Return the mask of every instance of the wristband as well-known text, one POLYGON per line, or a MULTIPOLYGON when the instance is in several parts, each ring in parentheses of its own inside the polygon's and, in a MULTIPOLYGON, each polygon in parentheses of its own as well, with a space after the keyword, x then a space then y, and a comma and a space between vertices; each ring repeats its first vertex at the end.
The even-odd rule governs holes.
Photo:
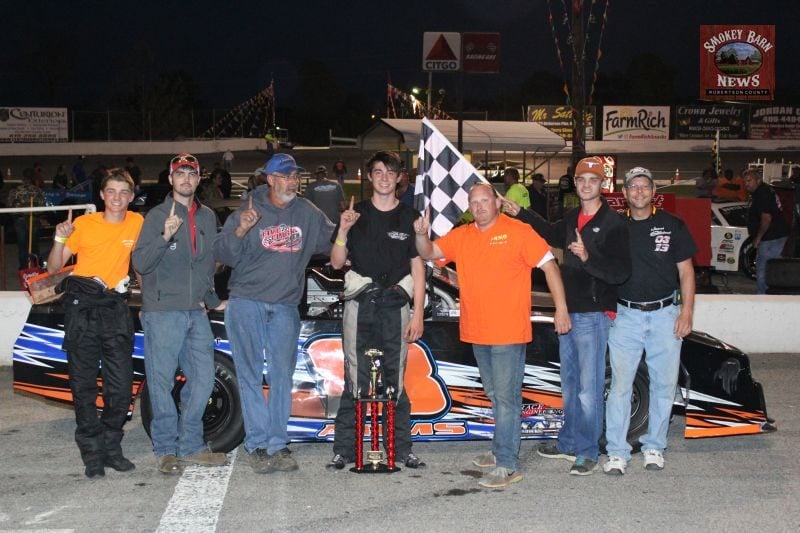
POLYGON ((54 237, 54 241, 59 243, 64 244, 67 242, 68 239, 69 238, 56 235, 54 237))
POLYGON ((339 239, 336 239, 335 241, 335 245, 339 246, 344 247, 346 246, 346 242, 339 239))

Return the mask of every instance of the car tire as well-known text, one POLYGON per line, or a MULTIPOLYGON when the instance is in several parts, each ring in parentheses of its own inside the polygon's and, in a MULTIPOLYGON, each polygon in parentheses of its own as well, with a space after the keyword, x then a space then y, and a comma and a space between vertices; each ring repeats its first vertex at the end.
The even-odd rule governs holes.
MULTIPOLYGON (((203 417, 204 431, 204 439, 208 444, 211 450, 215 452, 228 452, 234 449, 243 441, 245 433, 240 401, 240 397, 234 364, 230 358, 224 354, 215 351, 215 369, 214 384, 210 398, 203 417)), ((153 416, 146 380, 141 395, 140 405, 143 427, 150 437, 150 427, 153 416)), ((184 382, 181 371, 176 374, 175 384, 172 391, 172 396, 180 412, 180 392, 184 382)))
POLYGON ((739 267, 741 272, 752 279, 756 279, 756 257, 757 249, 753 246, 751 238, 747 238, 744 242, 740 251, 739 267))
MULTIPOLYGON (((649 414, 649 376, 645 362, 642 360, 639 365, 634 380, 631 399, 631 416, 627 439, 634 453, 638 452, 641 448, 641 444, 638 439, 645 434, 648 428, 649 414)), ((611 383, 611 368, 609 364, 606 369, 605 386, 605 398, 607 398, 611 383)), ((605 418, 604 421, 604 429, 600 441, 600 448, 602 453, 606 453, 605 418)))

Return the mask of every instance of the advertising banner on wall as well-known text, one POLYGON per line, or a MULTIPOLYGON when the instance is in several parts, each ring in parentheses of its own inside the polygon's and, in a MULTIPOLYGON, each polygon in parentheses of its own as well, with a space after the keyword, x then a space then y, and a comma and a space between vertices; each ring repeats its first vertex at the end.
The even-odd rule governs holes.
POLYGON ((666 106, 603 106, 603 140, 669 140, 670 122, 670 108, 666 106))
POLYGON ((423 56, 422 67, 423 71, 438 72, 458 72, 461 68, 461 34, 456 32, 424 32, 423 37, 423 56))
MULTIPOLYGON (((529 105, 527 108, 527 120, 530 122, 536 122, 556 133, 566 140, 572 140, 572 111, 570 106, 538 105, 529 105)), ((594 129, 595 106, 586 106, 584 109, 584 116, 585 136, 586 140, 595 140, 594 129)))
POLYGON ((766 140, 773 139, 791 139, 795 140, 800 139, 800 107, 796 106, 765 106, 761 107, 754 107, 751 112, 749 134, 750 139, 766 140))
POLYGON ((714 139, 718 130, 721 139, 742 139, 747 137, 747 121, 748 115, 746 107, 731 105, 684 105, 675 107, 674 139, 714 139))
POLYGON ((0 107, 0 142, 11 143, 59 142, 68 142, 68 117, 66 108, 0 107))
POLYGON ((775 25, 701 25, 700 30, 700 83, 699 98, 706 100, 773 100, 775 96, 775 25))

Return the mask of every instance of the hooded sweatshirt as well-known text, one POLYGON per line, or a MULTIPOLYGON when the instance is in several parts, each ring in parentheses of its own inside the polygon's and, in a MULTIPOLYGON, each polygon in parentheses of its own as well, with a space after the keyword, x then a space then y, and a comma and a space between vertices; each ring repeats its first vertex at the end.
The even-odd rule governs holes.
POLYGON ((240 239, 235 234, 242 211, 248 208, 248 201, 229 216, 214 243, 215 259, 233 268, 229 284, 230 296, 249 299, 268 303, 299 304, 303 295, 306 267, 313 254, 330 254, 330 240, 335 227, 320 210, 304 198, 293 198, 284 209, 274 206, 269 198, 269 186, 261 185, 252 192, 253 208, 261 216, 256 224, 240 239))

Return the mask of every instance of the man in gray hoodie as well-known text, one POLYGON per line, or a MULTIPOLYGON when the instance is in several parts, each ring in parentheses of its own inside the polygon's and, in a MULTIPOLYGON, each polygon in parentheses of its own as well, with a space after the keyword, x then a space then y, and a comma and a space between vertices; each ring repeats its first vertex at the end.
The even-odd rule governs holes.
POLYGON ((216 230, 216 216, 209 208, 201 205, 194 196, 199 180, 199 162, 191 154, 180 154, 171 160, 169 179, 173 189, 172 194, 147 214, 137 245, 132 256, 135 269, 142 275, 143 306, 141 316, 145 339, 145 364, 148 388, 153 416, 150 431, 159 471, 165 474, 181 474, 183 464, 218 465, 226 463, 225 453, 211 453, 204 440, 202 418, 213 387, 214 377, 214 361, 213 336, 206 313, 207 309, 224 310, 226 302, 220 300, 214 291, 213 273, 215 265, 212 246, 216 230), (181 390, 181 411, 179 416, 171 392, 175 383, 175 372, 179 367, 187 379, 181 390))
POLYGON ((255 473, 296 470, 298 466, 287 447, 289 440, 287 426, 291 410, 291 393, 297 356, 297 342, 300 331, 299 306, 304 292, 305 272, 309 260, 313 254, 328 254, 334 226, 324 214, 304 198, 297 198, 301 169, 289 154, 277 153, 269 160, 264 170, 268 184, 257 187, 242 206, 228 217, 222 231, 214 242, 215 259, 233 268, 229 283, 230 299, 225 312, 225 322, 236 368, 246 432, 244 445, 255 473), (263 386, 264 360, 268 369, 269 396, 265 400, 263 386))

